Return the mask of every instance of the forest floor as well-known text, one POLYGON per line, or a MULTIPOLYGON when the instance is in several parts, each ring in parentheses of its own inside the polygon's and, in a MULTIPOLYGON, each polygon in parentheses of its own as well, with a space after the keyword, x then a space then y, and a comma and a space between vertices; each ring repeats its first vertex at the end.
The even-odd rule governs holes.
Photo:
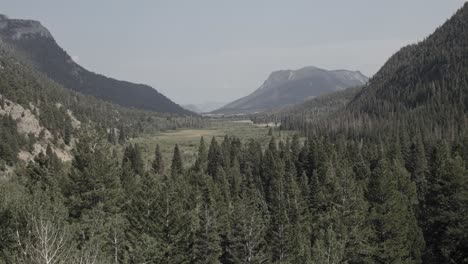
MULTIPOLYGON (((157 144, 159 144, 164 157, 165 164, 170 164, 174 147, 177 143, 181 151, 184 164, 186 166, 193 164, 196 158, 200 139, 203 135, 207 148, 214 136, 220 145, 225 135, 238 137, 244 143, 251 139, 258 140, 263 146, 267 145, 271 138, 268 134, 270 126, 266 124, 261 125, 253 123, 247 120, 241 121, 215 120, 208 127, 201 129, 182 129, 174 131, 168 131, 150 135, 145 135, 131 140, 130 143, 138 144, 142 150, 145 163, 149 165, 154 157, 154 152, 157 144)), ((277 131, 272 132, 276 138, 285 138, 294 134, 293 132, 277 131)))

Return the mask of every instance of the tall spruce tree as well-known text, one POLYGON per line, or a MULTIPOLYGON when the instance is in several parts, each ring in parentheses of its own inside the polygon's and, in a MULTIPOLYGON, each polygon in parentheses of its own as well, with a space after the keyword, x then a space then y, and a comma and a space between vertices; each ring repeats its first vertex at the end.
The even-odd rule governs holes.
POLYGON ((159 174, 163 174, 165 169, 165 166, 163 158, 159 144, 157 144, 154 155, 154 159, 151 166, 153 173, 159 174))
POLYGON ((217 177, 218 169, 218 168, 223 166, 223 159, 221 150, 215 138, 216 137, 213 137, 210 144, 208 154, 207 174, 215 178, 217 177))
POLYGON ((428 188, 424 206, 423 215, 424 233, 427 246, 426 252, 424 260, 428 263, 462 263, 467 260, 467 254, 466 252, 468 219, 466 210, 464 209, 468 203, 468 198, 466 168, 462 159, 457 155, 452 159, 448 152, 447 143, 440 141, 434 148, 430 156, 431 170, 427 181, 428 188))
POLYGON ((241 198, 234 205, 235 213, 231 215, 232 229, 232 234, 228 250, 230 263, 240 264, 241 263, 251 263, 253 264, 268 263, 269 259, 267 252, 267 247, 266 238, 268 218, 268 211, 267 206, 263 199, 260 192, 256 189, 255 184, 251 175, 250 169, 247 169, 246 181, 244 181, 242 189, 241 198))
POLYGON ((160 230, 156 219, 160 217, 161 212, 156 210, 161 194, 162 189, 157 179, 155 174, 147 173, 142 178, 141 182, 136 190, 134 190, 134 195, 130 197, 132 202, 127 205, 126 212, 126 216, 131 227, 127 231, 126 237, 127 237, 129 245, 128 252, 130 262, 135 263, 154 263, 159 260, 163 259, 160 246, 162 243, 159 239, 163 239, 157 231, 160 230))
POLYGON ((190 263, 211 264, 216 264, 220 263, 221 249, 221 238, 219 233, 219 229, 217 215, 217 209, 210 193, 209 186, 206 186, 202 192, 201 201, 198 211, 198 225, 194 235, 193 249, 193 257, 190 263))
POLYGON ((109 158, 109 150, 99 142, 94 142, 91 137, 83 137, 77 145, 75 154, 69 178, 70 179, 66 193, 67 199, 66 203, 68 208, 71 222, 76 225, 77 237, 80 246, 83 247, 88 243, 97 243, 102 251, 112 254, 113 248, 111 239, 112 233, 124 231, 121 226, 112 225, 113 221, 120 217, 122 193, 117 170, 116 162, 109 158))
POLYGON ((420 255, 415 254, 412 247, 415 243, 417 233, 412 229, 417 228, 414 215, 411 209, 411 204, 407 196, 399 190, 398 179, 390 167, 388 161, 381 159, 374 170, 369 185, 369 193, 368 193, 371 209, 370 218, 373 235, 372 241, 375 246, 373 253, 373 258, 376 263, 421 263, 420 255))
POLYGON ((171 166, 171 173, 172 177, 182 176, 184 170, 183 165, 181 154, 179 148, 177 144, 176 144, 174 148, 174 151, 171 166))
POLYGON ((205 142, 203 137, 201 137, 200 140, 198 151, 198 155, 194 166, 196 171, 200 172, 204 172, 207 170, 208 158, 208 154, 205 142))

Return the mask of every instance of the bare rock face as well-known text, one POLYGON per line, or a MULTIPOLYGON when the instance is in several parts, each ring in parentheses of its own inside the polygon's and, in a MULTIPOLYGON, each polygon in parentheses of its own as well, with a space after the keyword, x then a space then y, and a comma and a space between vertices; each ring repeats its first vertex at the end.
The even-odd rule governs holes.
POLYGON ((10 19, 6 16, 0 14, 0 31, 5 35, 15 40, 17 40, 28 37, 33 36, 37 36, 45 38, 53 38, 50 32, 43 26, 42 26, 40 22, 32 20, 10 19))
MULTIPOLYGON (((18 157, 20 160, 27 161, 33 160, 40 152, 46 152, 47 145, 51 145, 54 152, 62 161, 71 161, 72 157, 70 153, 71 148, 61 149, 52 144, 53 136, 49 130, 42 126, 41 126, 37 116, 28 109, 5 98, 5 107, 0 109, 0 116, 9 115, 17 122, 17 130, 20 134, 29 135, 33 134, 35 138, 42 140, 39 142, 34 144, 33 150, 30 152, 23 150, 19 151, 18 157), (39 137, 42 132, 43 136, 39 137)), ((31 104, 29 108, 34 109, 36 113, 40 114, 40 109, 31 104)), ((79 127, 80 121, 73 117, 75 121, 73 123, 79 127)), ((1 99, 3 95, 0 95, 1 99)))
POLYGON ((18 104, 12 102, 5 98, 5 105, 4 109, 0 109, 0 115, 10 115, 13 119, 17 121, 17 128, 19 133, 24 134, 33 134, 37 138, 40 134, 44 130, 44 139, 53 139, 52 134, 46 129, 40 125, 39 121, 33 113, 28 109, 26 109, 22 106, 18 104))

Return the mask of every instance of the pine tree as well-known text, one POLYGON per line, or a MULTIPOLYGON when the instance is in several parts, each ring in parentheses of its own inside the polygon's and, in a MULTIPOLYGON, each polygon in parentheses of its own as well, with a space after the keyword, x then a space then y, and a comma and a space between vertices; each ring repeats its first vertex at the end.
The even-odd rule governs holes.
POLYGON ((193 246, 193 258, 190 263, 211 264, 216 264, 221 263, 219 259, 221 255, 221 239, 219 233, 217 219, 217 213, 214 202, 210 196, 210 192, 207 185, 203 192, 198 212, 198 227, 195 232, 193 246))
POLYGON ((64 128, 63 135, 64 135, 63 138, 64 142, 66 145, 70 145, 71 142, 72 132, 73 129, 70 123, 67 123, 64 128))
POLYGON ((240 165, 237 158, 236 157, 232 163, 232 167, 231 167, 228 172, 229 176, 229 182, 231 195, 234 200, 239 198, 241 190, 242 180, 243 182, 242 176, 240 170, 240 165))
POLYGON ((159 185, 157 198, 153 210, 158 213, 158 217, 154 218, 154 228, 155 237, 159 243, 156 249, 158 258, 153 262, 158 263, 189 263, 190 257, 188 253, 190 250, 189 239, 192 234, 189 214, 186 210, 185 199, 187 199, 186 192, 188 188, 181 177, 168 177, 164 176, 160 185, 159 185))
POLYGON ((412 249, 416 239, 414 235, 418 235, 412 230, 418 225, 414 223, 415 217, 411 209, 411 205, 408 198, 399 190, 398 183, 398 177, 395 177, 387 161, 381 159, 374 170, 369 186, 369 198, 371 209, 370 219, 374 234, 372 241, 375 246, 373 253, 374 260, 378 263, 395 263, 399 262, 406 263, 421 263, 420 257, 412 249))
POLYGON ((138 184, 140 178, 144 173, 144 164, 143 160, 141 156, 141 151, 138 145, 133 145, 131 144, 125 148, 123 157, 122 162, 120 176, 121 183, 123 187, 127 194, 131 194, 138 184))
MULTIPOLYGON (((307 203, 306 197, 300 188, 297 179, 297 174, 294 163, 292 153, 289 153, 289 147, 286 147, 285 153, 283 153, 283 158, 285 162, 285 196, 287 203, 287 211, 289 223, 289 227, 286 233, 286 252, 289 252, 288 259, 289 263, 311 263, 311 250, 310 236, 311 238, 310 221, 311 217, 307 203)), ((305 184, 304 188, 308 189, 307 182, 305 184)))
POLYGON ((123 159, 122 163, 128 163, 134 174, 142 176, 144 174, 145 170, 144 162, 142 156, 141 149, 138 144, 133 145, 131 144, 125 148, 123 159))
POLYGON ((411 153, 408 166, 412 181, 415 182, 417 189, 418 203, 422 206, 424 203, 425 196, 427 195, 427 179, 429 172, 426 156, 425 150, 421 140, 418 140, 417 142, 411 145, 410 152, 411 153))
POLYGON ((291 231, 290 219, 288 218, 286 190, 284 178, 284 172, 282 168, 279 168, 279 170, 276 174, 272 175, 270 190, 268 193, 270 198, 268 199, 271 215, 271 219, 270 228, 268 234, 268 238, 271 250, 272 262, 285 263, 290 256, 290 252, 288 250, 288 235, 291 231))
POLYGON ((160 148, 159 144, 158 143, 155 150, 154 159, 152 163, 152 169, 154 173, 159 174, 163 174, 165 169, 165 167, 163 157, 160 148))
POLYGON ((266 252, 266 243, 265 238, 267 230, 268 215, 267 211, 267 207, 260 194, 256 189, 253 181, 247 180, 243 188, 242 197, 234 206, 235 213, 231 215, 232 219, 232 235, 228 250, 231 263, 239 264, 244 263, 253 264, 268 263, 268 256, 266 252))
POLYGON ((427 246, 425 257, 425 262, 430 263, 463 263, 467 258, 466 250, 467 240, 467 214, 465 209, 468 202, 468 197, 466 173, 466 169, 462 159, 457 155, 452 160, 449 156, 445 142, 439 142, 435 147, 431 155, 431 171, 428 178, 428 188, 423 212, 424 226, 424 233, 427 246))
POLYGON ((156 210, 157 208, 158 200, 161 196, 160 192, 162 189, 154 174, 147 173, 142 177, 141 184, 138 185, 138 189, 134 190, 134 194, 131 198, 131 203, 128 204, 126 212, 127 217, 130 227, 127 232, 127 238, 130 244, 128 252, 130 261, 133 263, 153 263, 164 258, 162 257, 160 250, 161 238, 157 232, 158 228, 156 219, 160 217, 160 212, 156 210))
POLYGON ((201 172, 205 172, 207 168, 208 160, 208 153, 207 151, 205 142, 203 137, 201 137, 199 145, 198 154, 198 156, 195 162, 195 164, 194 166, 196 171, 201 172))
POLYGON ((311 263, 318 264, 332 264, 343 263, 345 260, 345 245, 343 240, 339 239, 340 235, 335 232, 331 226, 329 226, 328 229, 322 230, 317 234, 317 238, 312 249, 312 259, 311 263))
POLYGON ((107 149, 102 145, 96 143, 89 137, 83 137, 77 145, 75 154, 70 174, 68 187, 66 192, 67 200, 67 204, 71 221, 78 225, 77 232, 81 246, 93 241, 99 241, 100 246, 103 248, 112 248, 110 237, 112 231, 122 231, 123 228, 110 224, 115 218, 119 217, 122 193, 116 165, 115 161, 111 160, 107 149))
POLYGON ((208 157, 207 174, 215 178, 216 178, 218 168, 223 165, 223 159, 222 155, 221 150, 215 138, 214 136, 211 141, 208 153, 208 157))
POLYGON ((176 143, 174 150, 174 152, 171 165, 171 173, 172 177, 174 177, 181 176, 183 173, 183 166, 182 159, 178 145, 176 143))
POLYGON ((221 145, 220 149, 222 160, 221 158, 223 169, 227 170, 231 165, 231 160, 232 162, 231 155, 231 143, 232 145, 231 138, 227 135, 226 134, 221 145))

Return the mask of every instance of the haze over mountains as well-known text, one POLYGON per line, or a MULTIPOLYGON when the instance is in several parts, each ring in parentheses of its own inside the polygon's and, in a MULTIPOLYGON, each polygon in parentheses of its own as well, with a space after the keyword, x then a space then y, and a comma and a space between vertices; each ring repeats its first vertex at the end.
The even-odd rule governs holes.
POLYGON ((359 86, 365 84, 368 78, 358 71, 339 70, 329 71, 315 67, 311 66, 295 70, 282 70, 271 73, 267 80, 263 84, 262 86, 249 95, 232 102, 213 112, 219 114, 237 114, 258 112, 282 108, 286 106, 301 103, 317 96, 332 92, 339 91, 351 87, 359 86))
POLYGON ((75 62, 57 43, 48 30, 37 21, 18 19, 10 19, 4 15, 0 15, 0 40, 6 44, 22 58, 32 65, 37 70, 65 87, 97 98, 124 106, 159 112, 191 115, 192 113, 178 105, 156 90, 147 85, 121 81, 88 71, 75 62))
POLYGON ((220 108, 226 104, 221 102, 215 102, 209 101, 207 102, 200 103, 194 104, 189 104, 183 105, 184 108, 193 112, 198 113, 206 113, 220 108))
POLYGON ((197 263, 239 264, 250 263, 368 263, 417 264, 468 263, 468 2, 456 14, 421 42, 404 47, 390 58, 370 80, 358 72, 342 70, 328 71, 314 67, 274 72, 256 92, 231 104, 231 112, 268 111, 239 118, 209 118, 198 115, 181 115, 127 108, 94 97, 111 95, 115 85, 131 97, 136 85, 96 76, 71 62, 64 62, 68 55, 58 47, 49 32, 36 21, 10 20, 0 15, 0 108, 0 263, 197 263), (51 79, 43 67, 60 72, 64 85, 83 84, 71 89, 51 79), (95 96, 82 94, 92 88, 95 96), (279 120, 280 126, 265 125, 279 120))

